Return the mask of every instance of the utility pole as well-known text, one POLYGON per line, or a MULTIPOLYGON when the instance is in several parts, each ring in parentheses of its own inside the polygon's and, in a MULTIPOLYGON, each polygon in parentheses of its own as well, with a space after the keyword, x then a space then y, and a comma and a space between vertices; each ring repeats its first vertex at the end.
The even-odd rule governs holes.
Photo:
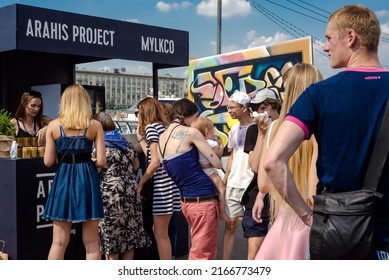
POLYGON ((221 54, 221 39, 222 19, 222 0, 217 0, 217 54, 221 54))

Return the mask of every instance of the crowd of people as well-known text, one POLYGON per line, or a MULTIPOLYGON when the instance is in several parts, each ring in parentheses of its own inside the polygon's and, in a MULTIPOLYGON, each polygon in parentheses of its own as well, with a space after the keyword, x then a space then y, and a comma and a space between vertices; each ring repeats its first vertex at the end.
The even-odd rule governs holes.
MULTIPOLYGON (((43 101, 39 92, 30 91, 23 94, 19 108, 13 119, 17 136, 35 136, 46 145, 44 161, 46 166, 58 165, 44 212, 44 218, 53 220, 53 237, 48 259, 63 259, 69 241, 72 222, 82 222, 82 237, 87 259, 133 259, 135 249, 148 247, 156 243, 158 259, 167 260, 174 258, 177 240, 170 237, 174 214, 181 211, 190 227, 190 247, 188 259, 216 259, 220 219, 224 224, 221 259, 230 260, 235 252, 234 243, 237 227, 241 225, 247 242, 248 260, 291 259, 310 260, 310 232, 316 195, 325 192, 348 192, 361 188, 389 97, 389 71, 380 66, 378 55, 380 25, 375 14, 368 8, 358 5, 348 5, 337 10, 330 16, 325 34, 327 40, 323 49, 328 55, 331 68, 347 68, 333 77, 324 80, 318 68, 306 63, 297 63, 283 74, 284 96, 272 87, 260 89, 252 96, 238 90, 229 96, 227 111, 236 124, 229 129, 227 151, 228 161, 223 173, 221 158, 224 148, 211 121, 198 115, 198 105, 185 97, 171 105, 161 106, 155 98, 147 97, 137 104, 137 143, 132 143, 117 132, 110 116, 103 112, 93 116, 88 92, 80 85, 71 85, 62 94, 58 118, 54 120, 42 115, 43 101), (143 213, 146 200, 150 204, 152 215, 152 235, 145 229, 143 213), (137 182, 135 173, 140 166, 140 152, 145 156, 146 165, 142 177, 137 182), (147 182, 152 183, 152 194, 147 198, 142 195, 147 182)), ((389 165, 387 161, 376 190, 384 196, 375 203, 374 250, 379 252, 368 257, 372 259, 389 259, 389 165)))

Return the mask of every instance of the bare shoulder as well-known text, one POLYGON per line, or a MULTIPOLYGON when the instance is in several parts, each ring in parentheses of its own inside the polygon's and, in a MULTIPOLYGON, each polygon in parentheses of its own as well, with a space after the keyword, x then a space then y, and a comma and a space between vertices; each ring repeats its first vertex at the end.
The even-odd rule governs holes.
POLYGON ((51 121, 48 123, 49 128, 52 127, 50 128, 54 127, 57 127, 61 124, 60 123, 58 119, 55 119, 51 121))
POLYGON ((91 119, 90 122, 90 128, 94 129, 98 129, 102 128, 102 126, 100 122, 94 119, 91 119))
POLYGON ((188 128, 187 135, 192 138, 199 139, 205 139, 203 135, 197 128, 189 127, 188 128))
MULTIPOLYGON (((174 130, 172 133, 171 137, 174 139, 181 139, 187 135, 188 133, 188 129, 190 129, 189 127, 183 126, 180 125, 175 128, 173 128, 174 130)), ((165 131, 164 133, 166 133, 165 131)))
POLYGON ((101 123, 99 121, 92 119, 91 119, 88 129, 89 132, 95 134, 96 134, 100 131, 104 131, 103 130, 101 123))

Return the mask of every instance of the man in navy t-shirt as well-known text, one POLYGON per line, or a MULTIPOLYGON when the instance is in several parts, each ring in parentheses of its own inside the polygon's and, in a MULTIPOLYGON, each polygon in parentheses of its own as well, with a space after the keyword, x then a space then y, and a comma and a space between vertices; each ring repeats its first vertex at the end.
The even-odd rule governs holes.
MULTIPOLYGON (((331 67, 336 68, 346 68, 343 72, 310 86, 294 104, 272 143, 265 162, 265 168, 278 191, 282 194, 295 211, 308 226, 312 224, 312 209, 308 207, 297 190, 287 164, 289 158, 303 141, 315 135, 319 148, 317 164, 317 174, 321 185, 325 186, 327 192, 346 192, 361 189, 389 96, 389 72, 381 67, 377 54, 380 35, 380 25, 374 13, 366 7, 355 5, 349 5, 338 10, 330 16, 326 32, 326 42, 323 49, 328 55, 331 67)), ((388 258, 389 246, 389 164, 387 160, 384 168, 377 191, 385 195, 378 202, 375 215, 375 241, 379 259, 388 258)))

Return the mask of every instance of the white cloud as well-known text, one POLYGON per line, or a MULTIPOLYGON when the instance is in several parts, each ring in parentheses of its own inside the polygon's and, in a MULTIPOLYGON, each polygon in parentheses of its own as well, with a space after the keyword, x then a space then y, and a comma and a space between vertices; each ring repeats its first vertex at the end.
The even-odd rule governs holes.
MULTIPOLYGON (((384 33, 389 34, 389 22, 385 22, 387 23, 381 24, 381 32, 384 33)), ((389 37, 389 36, 385 36, 385 38, 389 37)))
POLYGON ((256 31, 253 30, 248 32, 247 31, 244 41, 247 48, 251 48, 260 46, 269 45, 280 42, 288 40, 292 39, 289 36, 281 32, 277 32, 274 36, 270 37, 261 36, 257 37, 256 35, 256 31))
POLYGON ((379 17, 389 17, 389 10, 380 10, 375 12, 378 18, 379 17))
POLYGON ((176 10, 185 9, 191 6, 192 4, 188 1, 184 1, 180 3, 175 3, 177 2, 171 3, 166 3, 162 1, 160 1, 156 4, 156 8, 160 11, 165 12, 169 12, 172 10, 176 10))
MULTIPOLYGON (((245 0, 222 0, 222 18, 230 18, 235 16, 239 16, 244 17, 252 13, 252 10, 249 2, 245 0)), ((217 17, 217 0, 202 0, 197 7, 197 14, 209 17, 217 17)))

